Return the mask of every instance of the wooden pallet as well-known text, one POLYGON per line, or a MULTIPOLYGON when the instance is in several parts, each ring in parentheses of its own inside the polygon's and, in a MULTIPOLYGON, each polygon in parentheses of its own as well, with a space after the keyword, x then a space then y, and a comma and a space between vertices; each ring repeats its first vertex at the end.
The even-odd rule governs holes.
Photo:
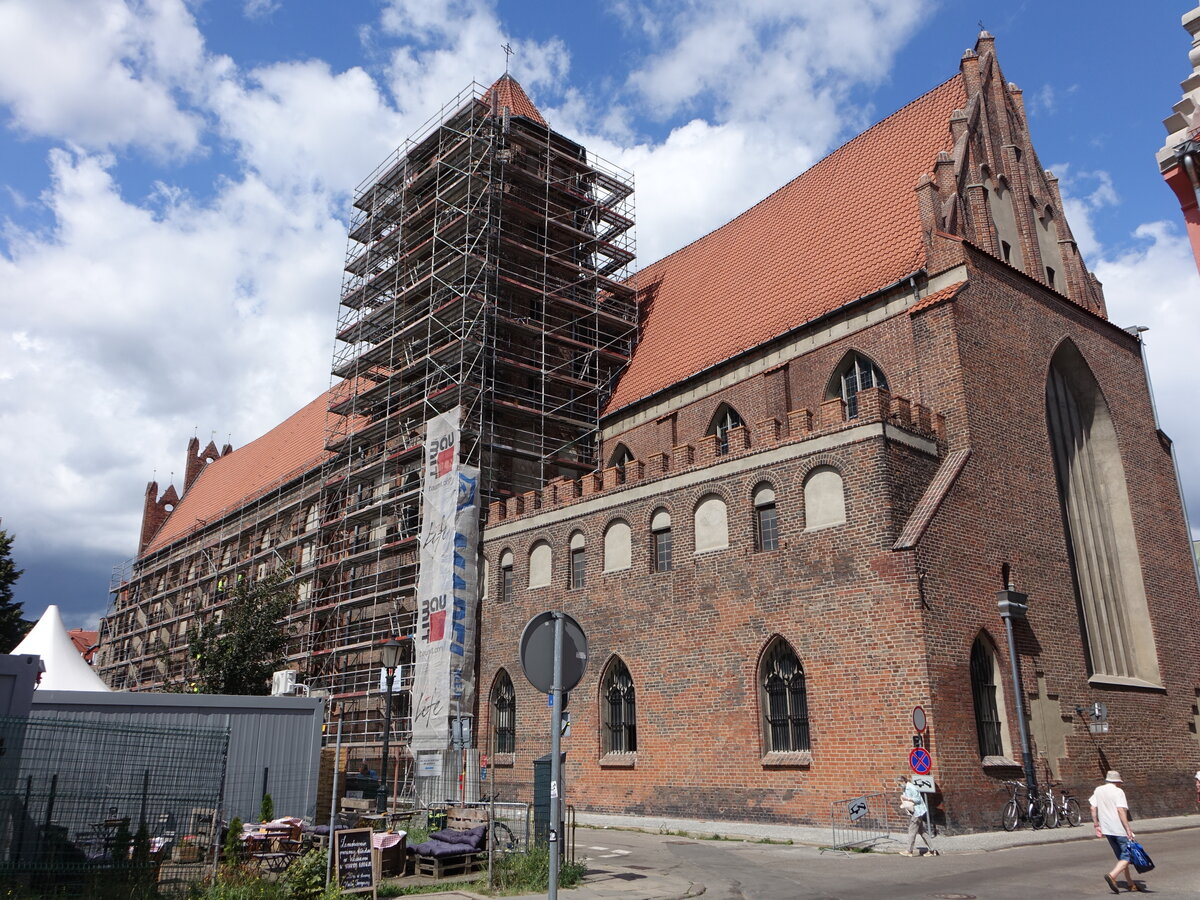
POLYGON ((439 879, 444 877, 469 874, 479 869, 481 854, 475 853, 462 855, 443 857, 430 857, 418 855, 416 859, 417 874, 424 876, 431 876, 439 879))

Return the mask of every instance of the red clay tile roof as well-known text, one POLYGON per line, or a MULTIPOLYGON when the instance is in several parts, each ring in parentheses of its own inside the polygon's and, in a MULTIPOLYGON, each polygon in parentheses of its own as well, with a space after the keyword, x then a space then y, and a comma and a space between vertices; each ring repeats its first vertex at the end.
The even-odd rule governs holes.
POLYGON ((967 282, 961 281, 941 289, 927 296, 908 309, 910 315, 919 311, 933 307, 954 298, 967 282))
POLYGON ((332 393, 341 387, 336 385, 330 391, 322 394, 264 435, 208 464, 151 540, 142 555, 147 555, 165 547, 195 530, 232 512, 266 493, 273 487, 291 480, 316 466, 329 455, 324 448, 326 412, 332 393))
POLYGON ((510 115, 526 117, 544 126, 547 124, 536 107, 529 98, 518 82, 506 73, 499 78, 485 93, 483 99, 485 103, 491 104, 495 95, 495 110, 500 113, 507 106, 510 115))
POLYGON ((967 102, 962 78, 957 75, 859 135, 736 219, 646 268, 637 276, 643 324, 639 343, 608 404, 610 413, 909 275, 923 266, 924 253, 915 188, 919 176, 932 170, 939 151, 953 149, 948 119, 967 102))
POLYGON ((68 631, 68 636, 76 648, 87 662, 91 663, 98 640, 98 630, 72 629, 68 631))

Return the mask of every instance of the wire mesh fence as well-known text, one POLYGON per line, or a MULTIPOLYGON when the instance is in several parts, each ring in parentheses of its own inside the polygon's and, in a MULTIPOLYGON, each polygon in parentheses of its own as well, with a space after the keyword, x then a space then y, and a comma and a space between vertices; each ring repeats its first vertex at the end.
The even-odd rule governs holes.
POLYGON ((22 897, 133 897, 184 891, 189 882, 201 877, 215 845, 228 746, 228 728, 113 725, 63 719, 46 720, 0 717, 0 890, 22 897))

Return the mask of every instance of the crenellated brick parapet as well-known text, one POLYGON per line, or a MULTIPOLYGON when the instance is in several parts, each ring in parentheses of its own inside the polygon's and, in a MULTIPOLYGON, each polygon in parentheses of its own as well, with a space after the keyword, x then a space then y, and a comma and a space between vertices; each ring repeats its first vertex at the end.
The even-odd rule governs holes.
POLYGON ((717 435, 706 435, 695 443, 676 446, 669 451, 653 454, 643 460, 633 460, 621 467, 612 467, 586 474, 577 480, 558 478, 550 480, 541 491, 533 491, 491 503, 488 522, 493 524, 514 519, 543 510, 569 505, 582 499, 640 483, 657 480, 693 468, 701 468, 787 444, 867 424, 881 422, 933 440, 941 447, 945 442, 945 418, 925 406, 891 394, 884 388, 870 388, 857 393, 857 417, 846 419, 846 404, 839 398, 824 401, 815 414, 807 409, 789 411, 785 422, 772 418, 758 423, 752 428, 744 426, 729 430, 724 453, 717 435))

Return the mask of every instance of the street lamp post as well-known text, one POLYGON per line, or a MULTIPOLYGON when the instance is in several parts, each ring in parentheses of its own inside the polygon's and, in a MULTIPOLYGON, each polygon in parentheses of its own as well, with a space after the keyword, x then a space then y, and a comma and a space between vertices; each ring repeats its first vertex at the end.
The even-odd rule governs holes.
POLYGON ((1011 585, 997 593, 999 612, 1006 625, 1006 631, 1016 703, 1016 710, 1028 795, 1031 800, 1036 796, 1036 772, 1032 754, 1024 703, 1024 692, 1016 649, 1013 621, 1025 619, 1028 606, 1028 595, 1015 591, 1011 585))
POLYGON ((376 812, 385 813, 387 804, 389 769, 389 744, 392 716, 392 701, 395 673, 398 665, 403 642, 393 637, 380 644, 380 658, 386 673, 386 695, 385 718, 382 747, 381 782, 378 790, 376 812))

